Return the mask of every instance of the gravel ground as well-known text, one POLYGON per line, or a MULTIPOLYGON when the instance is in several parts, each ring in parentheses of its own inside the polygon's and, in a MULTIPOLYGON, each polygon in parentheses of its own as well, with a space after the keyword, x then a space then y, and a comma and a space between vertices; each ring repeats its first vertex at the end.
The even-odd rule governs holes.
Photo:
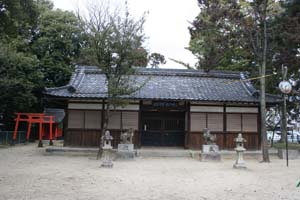
POLYGON ((248 170, 238 170, 231 168, 234 162, 231 158, 218 163, 201 162, 198 160, 186 158, 138 158, 134 161, 115 161, 112 169, 100 168, 100 161, 93 156, 67 156, 46 154, 44 148, 37 148, 35 143, 6 148, 0 148, 0 199, 7 200, 80 200, 126 200, 152 200, 156 199, 165 200, 192 200, 213 199, 240 200, 289 199, 300 200, 300 187, 296 187, 300 180, 300 159, 290 161, 290 167, 285 167, 285 161, 273 158, 271 163, 261 163, 254 159, 246 159, 248 170))

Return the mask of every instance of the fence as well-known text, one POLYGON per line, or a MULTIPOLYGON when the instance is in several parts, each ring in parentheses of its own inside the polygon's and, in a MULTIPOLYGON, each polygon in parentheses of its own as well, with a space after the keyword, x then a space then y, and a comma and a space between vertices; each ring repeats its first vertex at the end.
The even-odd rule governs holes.
MULTIPOLYGON (((291 143, 299 143, 300 145, 300 135, 288 135, 287 138, 288 142, 291 143)), ((276 135, 274 138, 273 143, 276 143, 281 142, 281 138, 280 135, 276 135)), ((269 142, 270 140, 271 142, 272 138, 270 135, 268 138, 269 142)))
POLYGON ((288 135, 287 138, 288 138, 288 142, 296 143, 300 143, 300 135, 288 135))
MULTIPOLYGON (((11 144, 13 140, 13 131, 0 131, 0 145, 4 145, 11 144)), ((15 143, 16 144, 21 143, 25 143, 26 139, 26 132, 24 131, 18 131, 17 136, 15 143)))

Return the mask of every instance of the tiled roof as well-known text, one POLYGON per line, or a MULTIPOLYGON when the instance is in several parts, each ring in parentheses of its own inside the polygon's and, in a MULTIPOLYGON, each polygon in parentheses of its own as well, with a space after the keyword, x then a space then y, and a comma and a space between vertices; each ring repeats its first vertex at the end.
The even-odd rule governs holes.
MULTIPOLYGON (((174 100, 208 101, 221 102, 236 102, 255 103, 259 102, 258 93, 249 81, 245 80, 246 76, 242 73, 238 72, 212 71, 206 72, 198 70, 164 69, 154 69, 142 68, 137 70, 136 74, 129 77, 138 85, 143 85, 143 87, 129 96, 124 96, 121 98, 136 99, 174 100)), ((107 97, 107 88, 105 75, 97 67, 87 66, 78 66, 75 71, 68 85, 62 87, 52 88, 47 88, 45 94, 49 96, 68 98, 84 98, 99 99, 107 97)), ((280 100, 276 97, 268 96, 267 101, 270 102, 275 102, 280 100)))

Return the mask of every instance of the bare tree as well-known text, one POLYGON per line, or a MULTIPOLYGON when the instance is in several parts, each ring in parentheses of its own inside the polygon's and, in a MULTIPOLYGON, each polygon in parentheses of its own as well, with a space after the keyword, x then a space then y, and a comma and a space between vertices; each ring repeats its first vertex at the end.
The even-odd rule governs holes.
MULTIPOLYGON (((125 8, 123 11, 119 8, 113 10, 107 3, 94 4, 90 4, 87 9, 89 14, 87 17, 80 17, 84 23, 87 40, 83 56, 82 54, 83 59, 99 67, 105 75, 107 88, 107 96, 105 100, 105 106, 104 123, 101 134, 103 135, 108 126, 110 113, 110 110, 123 105, 127 102, 123 97, 130 95, 139 89, 141 85, 138 86, 133 78, 136 66, 141 66, 141 62, 145 67, 147 63, 147 52, 142 46, 145 39, 143 28, 145 20, 144 16, 137 20, 136 20, 128 13, 127 3, 125 3, 125 8)), ((97 158, 100 156, 102 149, 100 144, 99 152, 97 158)))

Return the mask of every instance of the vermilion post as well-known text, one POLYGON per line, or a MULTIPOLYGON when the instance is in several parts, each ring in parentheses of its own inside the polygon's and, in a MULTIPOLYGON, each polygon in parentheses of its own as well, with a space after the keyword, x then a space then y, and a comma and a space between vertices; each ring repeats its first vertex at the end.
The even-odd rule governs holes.
POLYGON ((19 113, 15 113, 17 114, 17 118, 15 119, 16 121, 15 127, 13 135, 13 142, 16 140, 19 123, 20 115, 19 113))
POLYGON ((28 117, 28 125, 26 137, 26 141, 28 141, 30 136, 32 122, 33 120, 32 121, 32 117, 30 114, 28 117))

